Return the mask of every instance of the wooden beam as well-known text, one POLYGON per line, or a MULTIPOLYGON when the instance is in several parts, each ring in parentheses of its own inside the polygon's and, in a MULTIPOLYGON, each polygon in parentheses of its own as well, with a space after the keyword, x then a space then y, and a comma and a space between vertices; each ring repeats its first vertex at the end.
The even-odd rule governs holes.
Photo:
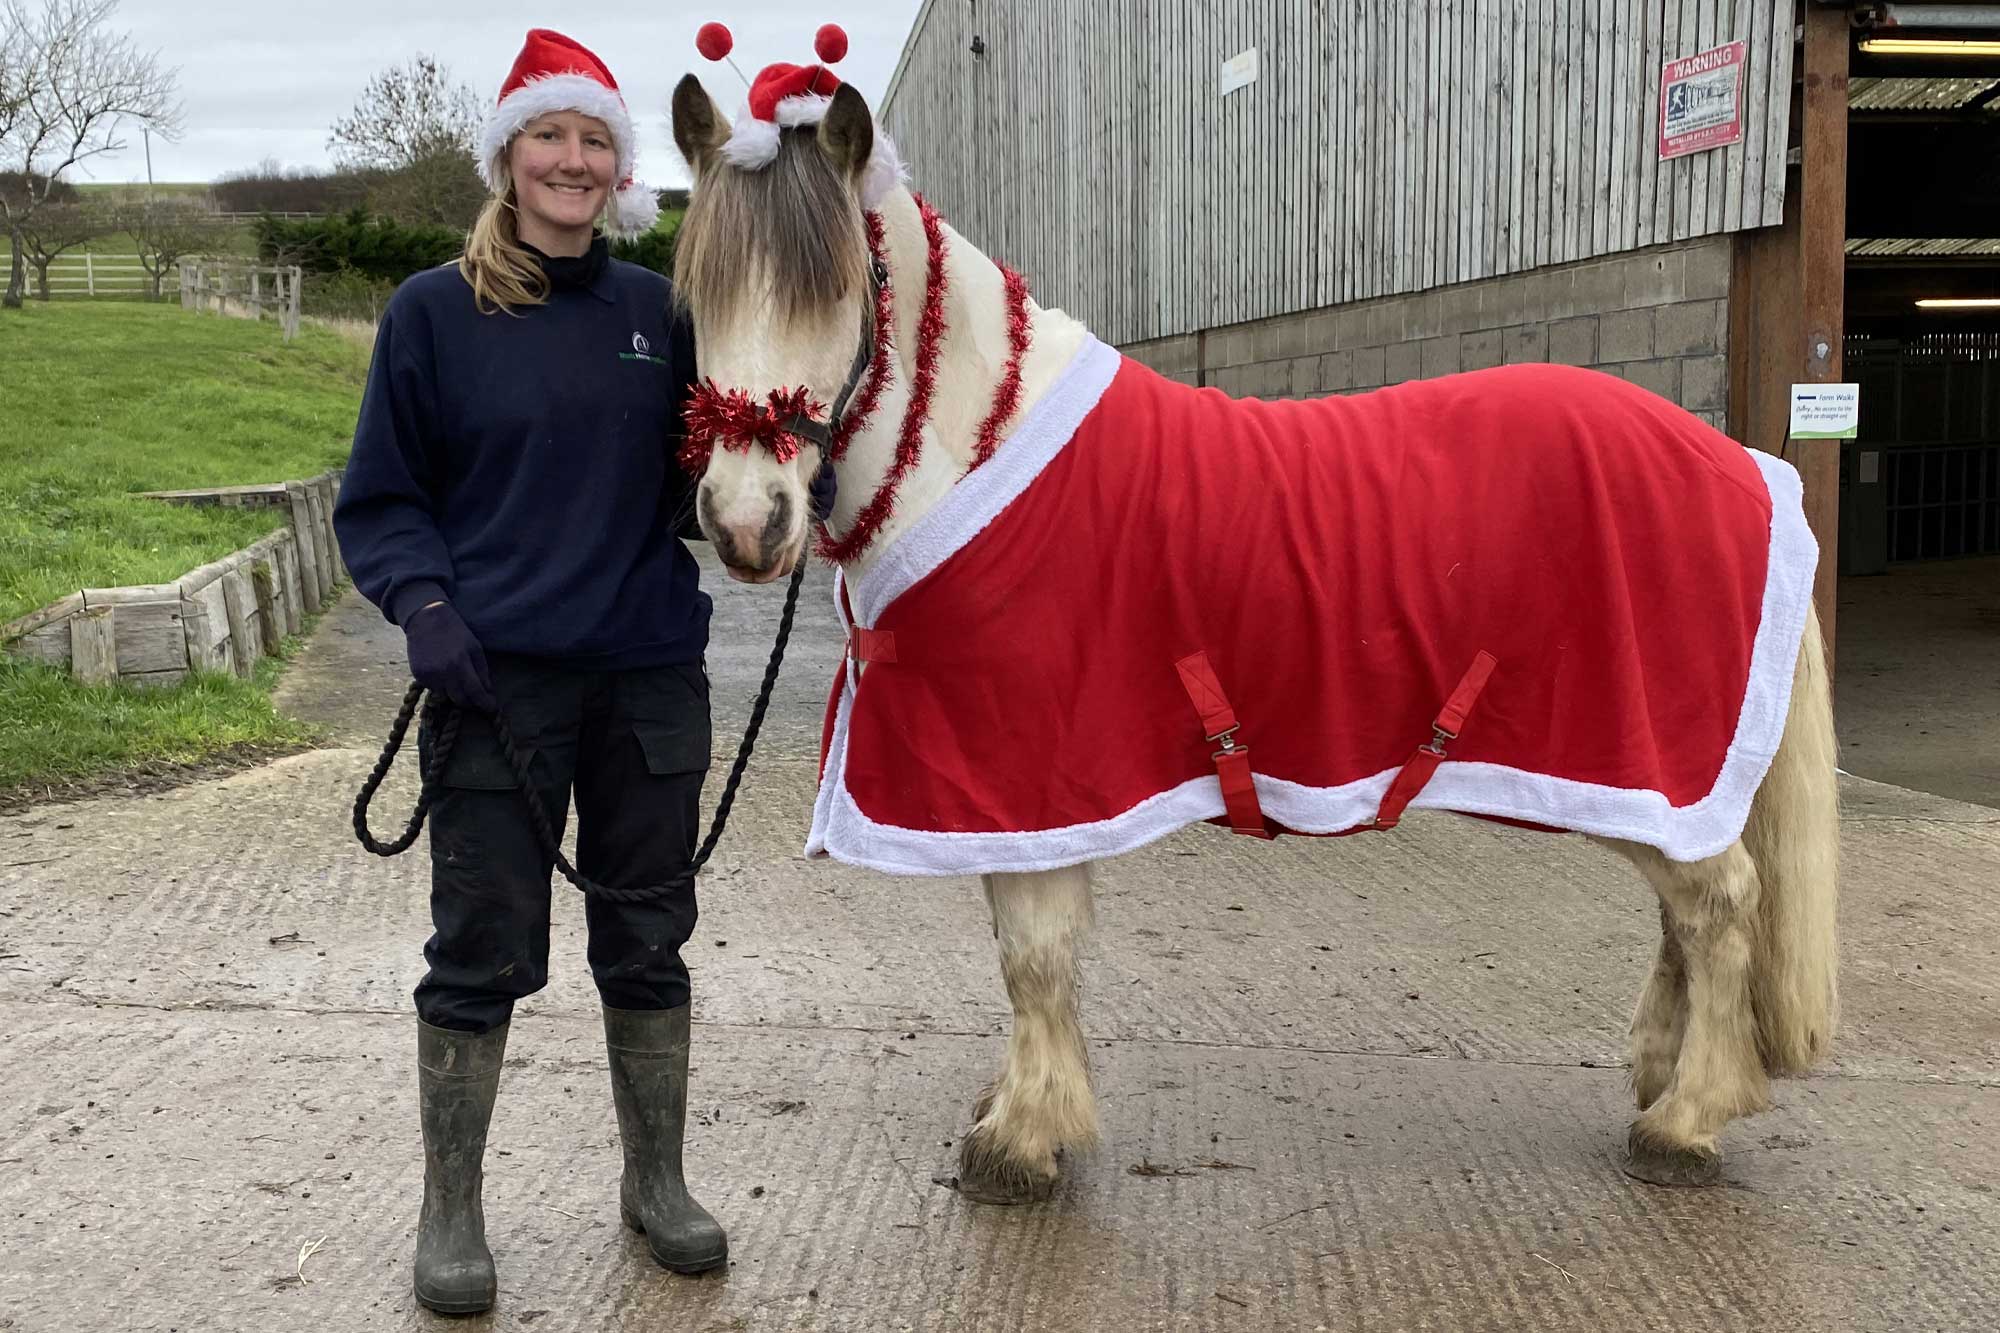
POLYGON ((1845 10, 1805 4, 1803 52, 1792 114, 1800 163, 1787 170, 1782 224, 1737 234, 1731 295, 1729 430, 1743 444, 1786 457, 1801 472, 1806 517, 1820 548, 1813 595, 1827 647, 1829 672, 1834 668, 1840 454, 1838 443, 1789 440, 1790 387, 1796 383, 1839 382, 1842 372, 1846 216, 1848 30, 1845 10))
MULTIPOLYGON (((1804 12, 1802 68, 1800 284, 1804 352, 1800 382, 1838 382, 1842 374, 1847 176, 1848 88, 1851 35, 1846 9, 1807 4, 1804 12)), ((1829 676, 1834 670, 1836 584, 1838 563, 1839 448, 1837 442, 1816 442, 1804 449, 1796 441, 1791 453, 1804 481, 1806 514, 1821 548, 1814 594, 1827 647, 1829 676)))

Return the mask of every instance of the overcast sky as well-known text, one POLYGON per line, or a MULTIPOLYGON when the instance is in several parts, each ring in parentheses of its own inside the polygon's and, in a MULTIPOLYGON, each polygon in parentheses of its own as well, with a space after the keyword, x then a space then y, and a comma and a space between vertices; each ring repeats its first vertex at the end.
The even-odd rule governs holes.
MULTIPOLYGON (((837 4, 766 0, 743 3, 557 3, 553 0, 340 0, 332 4, 273 4, 268 0, 123 0, 112 21, 178 71, 187 127, 178 143, 152 142, 153 177, 160 182, 205 181, 271 157, 289 166, 327 165, 326 134, 375 71, 421 52, 436 56, 487 100, 493 99, 529 27, 555 27, 596 52, 613 71, 639 131, 638 176, 655 187, 686 183, 669 125, 670 90, 682 74, 697 68, 711 93, 732 116, 744 101, 744 86, 726 64, 709 65, 694 49, 695 30, 711 17, 727 23, 736 37, 734 59, 747 76, 771 61, 812 62, 812 36, 821 22, 839 21, 850 36, 850 54, 833 69, 875 103, 885 90, 921 0, 842 0, 837 4)), ((139 134, 133 132, 127 152, 93 159, 79 180, 144 181, 147 168, 139 134)))

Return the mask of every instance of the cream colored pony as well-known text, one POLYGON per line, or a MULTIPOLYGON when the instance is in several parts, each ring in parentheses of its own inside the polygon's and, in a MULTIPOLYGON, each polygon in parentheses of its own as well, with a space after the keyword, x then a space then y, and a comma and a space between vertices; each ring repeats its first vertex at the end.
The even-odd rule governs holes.
MULTIPOLYGON (((1629 1130, 1629 1171, 1655 1183, 1704 1183, 1719 1171, 1718 1133, 1728 1121, 1768 1107, 1770 1074, 1803 1074, 1827 1049, 1836 1024, 1836 773, 1829 690, 1819 626, 1807 621, 1784 737, 1740 840, 1717 857, 1679 864, 1642 845, 1610 844, 1635 864, 1662 901, 1662 944, 1632 1020, 1630 1062, 1639 1114, 1629 1130)), ((859 190, 877 145, 873 117, 861 96, 842 86, 818 123, 785 128, 777 159, 755 171, 737 168, 722 151, 731 129, 692 74, 674 94, 674 134, 697 182, 678 245, 677 288, 693 313, 701 374, 754 395, 802 384, 830 404, 849 377, 868 307, 868 261, 859 190)), ((1093 1145, 1099 1131, 1078 1012, 1080 943, 1093 918, 1088 864, 1043 873, 990 875, 984 880, 1015 1025, 998 1077, 978 1099, 961 1154, 961 1190, 978 1200, 1013 1202, 1047 1196, 1057 1177, 1059 1151, 1093 1145)), ((936 390, 921 453, 884 528, 848 569, 858 575, 968 472, 976 434, 1008 358, 1003 275, 991 260, 947 230, 947 306, 936 390)), ((821 459, 810 446, 788 464, 761 450, 716 450, 698 489, 698 520, 735 577, 763 583, 786 575, 807 551, 806 485, 821 459)), ((898 183, 876 203, 894 302, 893 367, 877 411, 841 461, 832 533, 847 532, 889 468, 910 384, 927 248, 915 199, 898 183)), ((1062 311, 1030 306, 1032 333, 1015 420, 1032 408, 1088 335, 1062 311)))

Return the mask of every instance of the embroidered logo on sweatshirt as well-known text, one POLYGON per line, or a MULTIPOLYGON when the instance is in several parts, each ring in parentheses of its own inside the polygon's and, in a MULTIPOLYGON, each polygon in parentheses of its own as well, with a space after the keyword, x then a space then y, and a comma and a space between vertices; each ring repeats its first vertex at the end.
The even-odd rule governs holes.
POLYGON ((643 361, 658 365, 668 364, 663 358, 651 354, 649 341, 642 333, 634 331, 631 338, 632 351, 619 353, 619 359, 643 361))

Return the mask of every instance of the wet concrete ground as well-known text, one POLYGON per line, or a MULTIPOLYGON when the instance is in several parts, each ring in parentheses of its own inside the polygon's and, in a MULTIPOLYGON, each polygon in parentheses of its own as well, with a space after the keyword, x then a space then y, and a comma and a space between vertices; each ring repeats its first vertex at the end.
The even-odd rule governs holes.
MULTIPOLYGON (((690 1174, 731 1235, 733 1266, 704 1280, 664 1274, 616 1221, 618 1150, 576 895, 558 897, 552 986, 518 1012, 488 1153, 487 1217, 502 1289, 491 1317, 443 1322, 415 1307, 407 1282, 421 1177, 408 1001, 427 924, 423 853, 382 863, 353 843, 347 808, 403 684, 399 641, 352 599, 330 616, 285 699, 326 722, 342 745, 171 794, 57 807, 0 821, 0 1330, 534 1330, 1989 1329, 2000 1302, 2000 901, 2000 813, 1860 780, 1845 784, 1845 1032, 1829 1069, 1779 1087, 1777 1108, 1731 1128, 1726 1187, 1681 1193, 1633 1183, 1616 1166, 1627 1114, 1622 1031, 1652 948, 1655 913, 1635 875, 1586 843, 1422 815, 1391 836, 1256 844, 1199 828, 1104 868, 1084 998, 1107 1143, 1074 1162, 1052 1203, 1013 1211, 971 1205, 942 1185, 971 1100, 998 1060, 1008 1016, 975 884, 900 880, 801 859, 822 693, 836 652, 822 588, 811 589, 788 673, 738 815, 703 883, 704 920, 689 953, 698 997, 690 1174)), ((725 759, 759 676, 780 593, 709 580, 718 595, 717 737, 725 759)), ((397 826, 413 794, 406 769, 393 778, 377 828, 397 826)))
POLYGON ((1836 627, 1839 641, 1836 698, 1845 769, 1876 780, 2000 808, 2000 556, 1895 567, 1884 575, 1841 579, 1836 627))

